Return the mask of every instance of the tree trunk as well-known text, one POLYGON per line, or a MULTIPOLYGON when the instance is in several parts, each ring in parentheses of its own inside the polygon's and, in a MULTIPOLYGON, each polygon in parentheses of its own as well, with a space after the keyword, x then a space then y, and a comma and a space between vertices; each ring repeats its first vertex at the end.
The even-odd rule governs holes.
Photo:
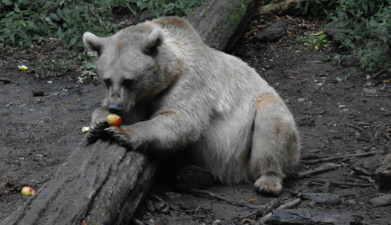
POLYGON ((75 150, 66 161, 61 166, 53 179, 48 182, 20 208, 3 221, 0 225, 12 225, 17 224, 28 225, 33 224, 46 225, 61 225, 82 224, 83 220, 88 224, 128 224, 140 204, 147 193, 154 177, 156 166, 152 163, 148 161, 142 153, 129 151, 117 144, 99 140, 95 143, 90 145, 82 145, 75 150))
POLYGON ((237 42, 243 35, 246 30, 247 25, 255 8, 256 0, 232 0, 228 1, 222 0, 209 0, 197 9, 188 18, 190 22, 198 32, 206 44, 216 49, 228 52, 234 47, 237 42))
POLYGON ((295 11, 295 9, 296 5, 300 3, 303 0, 286 0, 282 1, 270 1, 272 2, 266 5, 261 8, 261 12, 267 13, 268 12, 276 14, 287 14, 295 11))
MULTIPOLYGON (((33 224, 40 225, 107 224, 128 224, 145 197, 155 177, 156 164, 148 160, 144 154, 133 151, 128 151, 115 143, 99 140, 95 143, 90 145, 80 145, 60 167, 55 176, 40 189, 37 194, 33 196, 21 207, 3 221, 0 225, 29 225, 33 224)), ((243 33, 250 17, 250 13, 254 8, 256 0, 234 0, 230 1, 220 0, 210 0, 205 3, 190 16, 190 21, 208 45, 221 50, 230 50, 243 33)))

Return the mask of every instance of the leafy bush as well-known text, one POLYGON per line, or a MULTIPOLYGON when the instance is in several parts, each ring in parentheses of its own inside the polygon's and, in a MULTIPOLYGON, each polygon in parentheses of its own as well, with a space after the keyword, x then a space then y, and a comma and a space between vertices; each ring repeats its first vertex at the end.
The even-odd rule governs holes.
POLYGON ((81 37, 84 31, 89 30, 101 34, 113 31, 110 21, 105 18, 110 14, 110 11, 104 9, 105 4, 102 4, 101 8, 93 7, 88 3, 83 3, 75 4, 75 2, 70 0, 56 1, 35 0, 37 1, 21 0, 12 1, 8 0, 4 0, 0 2, 0 10, 4 12, 0 17, 0 41, 4 47, 10 46, 17 47, 28 47, 38 40, 43 39, 53 38, 61 41, 66 48, 82 51, 82 46, 81 37))
MULTIPOLYGON (((78 1, 70 0, 53 1, 41 0, 0 0, 0 7, 0 44, 4 47, 28 47, 34 44, 35 41, 42 39, 54 38, 62 42, 66 49, 72 49, 79 53, 84 50, 81 38, 83 33, 88 30, 99 35, 106 35, 115 31, 113 24, 113 11, 117 8, 125 8, 135 15, 139 12, 144 10, 151 14, 148 18, 170 15, 184 16, 194 8, 202 3, 202 1, 196 0, 101 0, 82 0, 78 1)), ((145 13, 140 16, 146 15, 145 13)))
POLYGON ((140 10, 145 10, 145 9, 149 10, 142 13, 140 19, 144 20, 148 12, 152 13, 152 17, 158 17, 165 16, 169 15, 184 16, 188 15, 194 8, 200 5, 201 5, 202 1, 198 0, 182 0, 178 1, 168 0, 134 0, 134 1, 140 10))
POLYGON ((325 10, 324 12, 328 17, 331 22, 327 27, 335 27, 343 24, 344 39, 340 40, 343 47, 354 50, 360 58, 360 64, 362 68, 368 72, 373 72, 390 65, 391 25, 391 0, 334 0, 330 1, 320 0, 304 0, 298 7, 304 13, 309 13, 308 6, 315 2, 313 9, 320 9, 326 5, 331 8, 325 10))

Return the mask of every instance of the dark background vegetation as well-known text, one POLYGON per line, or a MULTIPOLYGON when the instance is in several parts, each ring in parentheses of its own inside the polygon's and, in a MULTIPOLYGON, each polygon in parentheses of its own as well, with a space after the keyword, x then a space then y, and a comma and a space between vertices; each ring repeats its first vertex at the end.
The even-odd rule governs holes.
MULTIPOLYGON (((324 218, 362 216, 364 224, 389 225, 391 220, 388 206, 378 207, 371 203, 373 199, 390 197, 390 189, 380 189, 374 181, 381 157, 390 152, 390 95, 390 51, 390 1, 343 0, 339 1, 303 0, 294 6, 292 14, 284 16, 270 13, 255 13, 244 36, 232 52, 258 71, 264 79, 279 92, 295 116, 303 141, 301 164, 296 168, 300 172, 319 167, 323 162, 310 162, 330 156, 338 158, 332 161, 340 164, 339 169, 307 178, 286 180, 284 192, 279 198, 255 195, 250 184, 233 186, 217 185, 209 190, 235 200, 262 206, 276 200, 282 203, 298 197, 303 193, 320 193, 326 196, 339 196, 340 203, 320 203, 304 198, 302 204, 294 210, 311 210, 322 213, 324 218), (258 34, 262 34, 276 24, 280 24, 284 33, 277 42, 268 42, 255 39, 258 34), (372 153, 371 157, 346 157, 356 153, 372 153), (365 187, 343 186, 344 183, 365 185, 365 187)), ((104 87, 93 82, 97 77, 95 71, 96 55, 85 50, 81 41, 82 34, 87 30, 103 36, 143 20, 165 15, 185 16, 202 2, 198 0, 169 1, 165 0, 81 0, 77 1, 9 0, 0 0, 0 146, 0 221, 8 216, 31 197, 20 195, 20 188, 27 185, 39 189, 48 181, 85 136, 80 129, 89 124, 92 110, 99 105, 104 87), (25 71, 20 71, 17 66, 24 64, 29 68, 25 71), (44 96, 36 96, 40 91, 44 96)), ((157 184, 152 192, 169 203, 155 202, 156 197, 148 197, 137 218, 145 224, 152 224, 151 220, 177 224, 212 224, 219 219, 224 224, 252 224, 267 213, 244 208, 207 198, 185 193, 170 193, 157 184)), ((273 2, 259 0, 257 7, 265 6, 273 2)))
MULTIPOLYGON (((198 0, 68 0, 54 1, 38 0, 0 0, 0 46, 10 48, 29 48, 38 47, 46 43, 60 43, 67 53, 82 62, 85 75, 95 75, 92 64, 88 64, 91 54, 86 52, 82 43, 81 36, 87 30, 100 35, 106 35, 114 33, 118 28, 115 22, 121 17, 133 16, 136 20, 141 21, 157 17, 170 15, 185 16, 203 2, 198 0)), ((358 59, 362 68, 369 73, 375 73, 380 70, 389 68, 390 64, 391 32, 391 0, 302 0, 296 7, 294 14, 322 19, 326 22, 324 29, 338 29, 339 46, 343 57, 350 57, 358 59)), ((50 70, 63 70, 67 67, 60 62, 53 62, 46 66, 50 70)), ((264 5, 270 1, 262 1, 264 5)))

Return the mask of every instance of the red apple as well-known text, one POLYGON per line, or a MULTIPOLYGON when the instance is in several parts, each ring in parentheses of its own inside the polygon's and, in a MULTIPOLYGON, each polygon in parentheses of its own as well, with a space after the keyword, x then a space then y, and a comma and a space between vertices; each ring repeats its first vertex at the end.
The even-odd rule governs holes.
POLYGON ((32 187, 26 186, 22 188, 21 193, 23 195, 32 195, 36 194, 35 188, 34 190, 32 187))
POLYGON ((109 125, 112 126, 120 126, 122 122, 122 120, 120 116, 116 114, 109 114, 107 118, 108 120, 109 125))

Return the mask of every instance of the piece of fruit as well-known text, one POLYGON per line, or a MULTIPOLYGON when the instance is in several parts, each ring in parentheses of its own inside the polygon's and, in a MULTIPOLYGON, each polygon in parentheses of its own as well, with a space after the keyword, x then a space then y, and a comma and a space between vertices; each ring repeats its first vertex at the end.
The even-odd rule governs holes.
POLYGON ((82 131, 83 133, 87 133, 89 131, 89 127, 82 127, 82 131))
POLYGON ((34 190, 32 187, 26 186, 22 188, 21 193, 23 195, 27 195, 27 196, 36 194, 35 188, 34 190))
POLYGON ((116 114, 109 114, 107 118, 108 120, 109 125, 112 126, 120 126, 122 122, 122 120, 120 116, 116 114))
POLYGON ((24 65, 20 66, 18 66, 19 70, 26 71, 24 70, 28 70, 28 67, 24 65))

